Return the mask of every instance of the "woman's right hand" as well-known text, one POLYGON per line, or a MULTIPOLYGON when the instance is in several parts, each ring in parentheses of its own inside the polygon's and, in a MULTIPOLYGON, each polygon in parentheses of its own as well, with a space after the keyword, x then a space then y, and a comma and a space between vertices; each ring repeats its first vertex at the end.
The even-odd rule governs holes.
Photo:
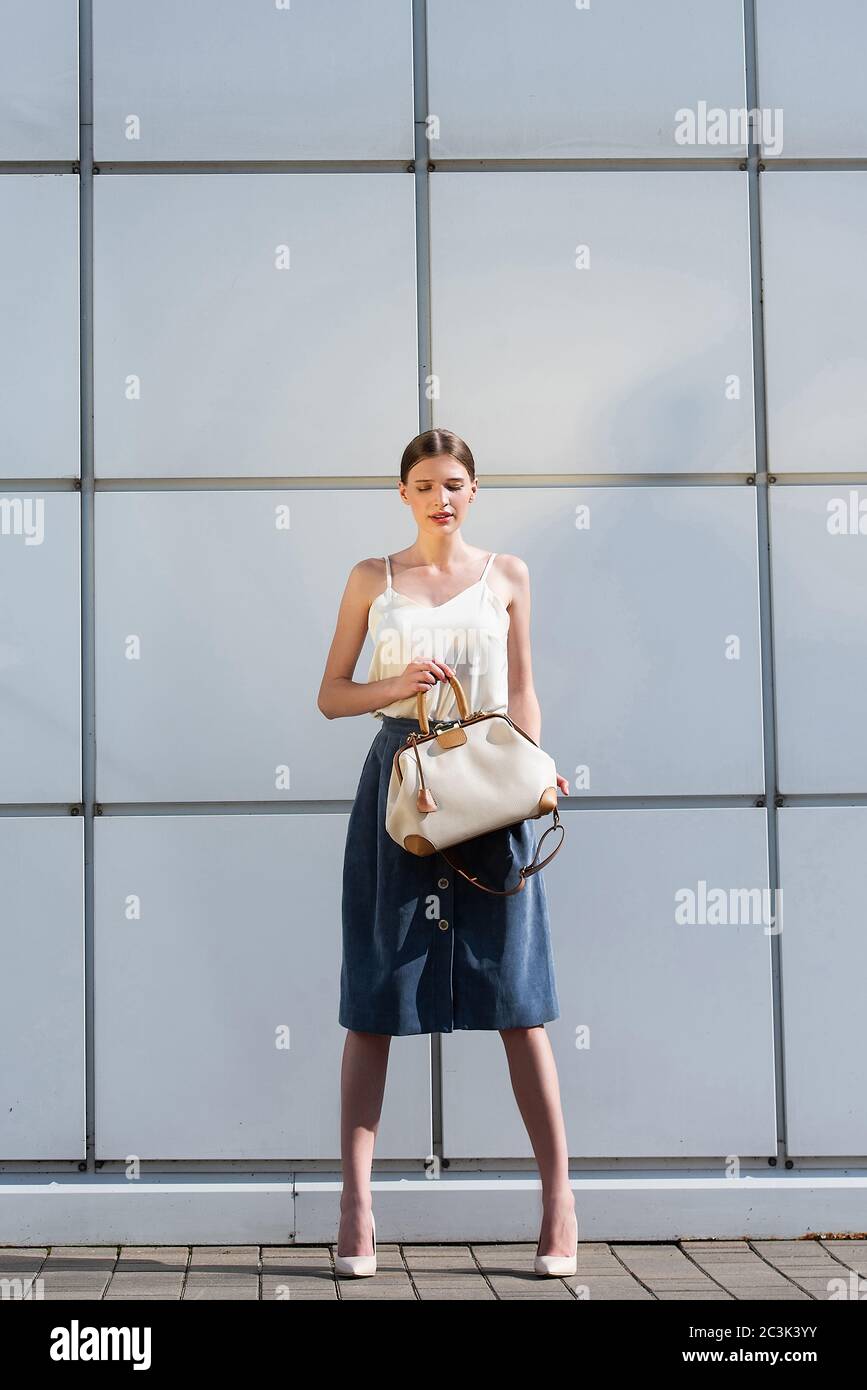
POLYGON ((435 686, 438 681, 447 680, 456 673, 443 662, 437 662, 430 659, 422 659, 408 664, 402 673, 394 678, 394 700, 414 697, 421 691, 427 692, 435 686))

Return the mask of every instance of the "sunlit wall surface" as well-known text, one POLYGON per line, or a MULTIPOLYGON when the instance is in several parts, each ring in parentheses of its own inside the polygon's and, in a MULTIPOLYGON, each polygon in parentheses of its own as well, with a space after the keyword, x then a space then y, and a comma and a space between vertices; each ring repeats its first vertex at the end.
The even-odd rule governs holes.
MULTIPOLYGON (((855 0, 657 0, 485 0, 147 1, 6 0, 0 64, 0 722, 0 939, 0 1162, 273 1161, 334 1167, 338 1146, 340 903, 344 831, 374 720, 324 720, 315 701, 344 583, 351 565, 414 539, 394 484, 402 449, 420 429, 442 424, 470 442, 482 482, 469 542, 526 559, 532 578, 534 671, 545 745, 570 783, 564 848, 545 872, 562 1015, 550 1026, 575 1164, 646 1158, 662 1165, 859 1159, 867 1154, 863 1012, 867 878, 867 276, 867 89, 862 79, 867 10, 855 0)), ((394 1039, 378 1159, 506 1162, 531 1157, 496 1033, 394 1039)))

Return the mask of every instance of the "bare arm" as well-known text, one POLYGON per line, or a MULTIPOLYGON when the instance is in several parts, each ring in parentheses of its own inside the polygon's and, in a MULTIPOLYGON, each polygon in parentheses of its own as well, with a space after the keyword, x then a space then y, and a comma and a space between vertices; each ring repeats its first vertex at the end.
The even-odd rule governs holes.
POLYGON ((541 742, 541 710, 534 686, 532 669, 530 631, 530 586, 528 566, 518 556, 510 556, 508 576, 513 596, 509 605, 510 621, 507 655, 508 659, 508 713, 515 723, 537 742, 541 742))
POLYGON ((365 562, 358 562, 350 572, 340 604, 336 626, 317 700, 318 709, 329 719, 370 712, 393 701, 396 697, 392 679, 369 682, 356 682, 353 676, 366 637, 369 605, 369 581, 365 562))

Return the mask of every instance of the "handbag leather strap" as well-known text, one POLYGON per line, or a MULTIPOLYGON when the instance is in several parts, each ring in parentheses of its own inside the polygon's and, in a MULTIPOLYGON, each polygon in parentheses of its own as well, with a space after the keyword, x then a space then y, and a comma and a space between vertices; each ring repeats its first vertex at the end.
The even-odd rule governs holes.
POLYGON ((545 830, 538 842, 536 854, 530 864, 521 868, 517 884, 506 890, 499 890, 489 887, 481 882, 477 875, 471 875, 454 863, 444 848, 439 851, 453 869, 477 887, 494 895, 501 896, 510 896, 522 890, 528 877, 539 871, 552 860, 562 846, 565 833, 565 828, 560 822, 556 807, 552 813, 554 823, 545 830), (554 850, 538 864, 536 862, 544 840, 547 835, 556 829, 560 830, 561 840, 554 850))

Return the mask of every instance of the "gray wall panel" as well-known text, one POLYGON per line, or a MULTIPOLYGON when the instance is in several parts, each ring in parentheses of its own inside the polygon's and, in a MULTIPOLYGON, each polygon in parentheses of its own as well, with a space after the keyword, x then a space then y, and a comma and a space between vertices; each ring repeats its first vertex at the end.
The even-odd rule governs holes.
POLYGON ((863 908, 867 894, 867 808, 863 807, 785 807, 780 814, 780 847, 784 929, 782 934, 784 1054, 788 1105, 788 1149, 794 1156, 867 1154, 867 1113, 863 1102, 867 1081, 867 1055, 863 1044, 864 980, 867 969, 863 908))
POLYGON ((370 0, 362 6, 342 0, 316 0, 312 3, 248 5, 234 0, 147 0, 94 0, 94 145, 96 158, 118 160, 187 159, 412 159, 413 151, 411 7, 407 0, 370 0))
POLYGON ((864 741, 864 694, 867 678, 867 488, 841 482, 832 485, 774 488, 771 500, 773 602, 780 789, 784 793, 867 792, 867 748, 864 741))
MULTIPOLYGON (((100 493, 96 500, 96 697, 101 725, 96 767, 100 801, 181 800, 310 800, 353 797, 364 756, 380 725, 370 716, 327 721, 315 703, 343 589, 351 566, 366 554, 383 554, 397 544, 400 501, 384 491, 255 491, 100 493)), ((365 679, 371 653, 369 639, 358 663, 358 679, 365 679)))
POLYGON ((418 428, 413 179, 406 174, 262 173, 120 176, 97 180, 95 191, 95 469, 97 476, 343 475, 385 471, 418 428))
POLYGON ((863 332, 867 313, 867 278, 863 272, 867 251, 867 171, 778 171, 768 174, 762 186, 763 269, 769 446, 769 467, 773 472, 864 471, 867 466, 867 350, 863 332))
MULTIPOLYGON (((104 817, 96 828, 97 872, 95 922, 96 978, 95 1038, 98 1158, 332 1158, 339 1154, 339 1079, 342 1032, 337 1023, 339 967, 341 864, 346 815, 104 817)), ((430 1151, 430 1043, 423 1037, 396 1040, 378 1149, 383 1157, 424 1158, 430 1151)))
POLYGON ((825 157, 867 157, 867 92, 864 81, 863 57, 867 36, 867 11, 862 0, 827 0, 819 6, 811 0, 756 0, 759 103, 773 113, 782 111, 782 125, 777 114, 762 147, 763 158, 825 157))
POLYGON ((2 15, 3 41, 0 45, 0 160, 74 160, 78 158, 79 110, 78 82, 79 72, 79 18, 76 0, 4 0, 2 15))
POLYGON ((71 493, 46 492, 42 494, 0 489, 0 726, 3 732, 3 754, 0 760, 0 800, 6 803, 81 802, 82 793, 81 766, 80 497, 71 493))
MULTIPOLYGON (((546 1025, 557 1059, 571 1157, 713 1157, 771 1155, 776 1150, 770 936, 764 928, 773 925, 774 899, 769 897, 764 811, 755 808, 564 811, 565 847, 546 871, 561 1018, 546 1025)), ((498 1035, 462 1034, 445 1039, 444 1152, 454 1157, 532 1156, 504 1071, 503 1047, 498 1035)))
POLYGON ((472 441, 480 468, 490 473, 751 471, 755 469, 746 176, 738 172, 492 172, 433 174, 431 182, 432 350, 437 389, 433 419, 472 441))
POLYGON ((675 132, 689 127, 680 110, 694 111, 696 140, 701 129, 700 107, 741 108, 745 102, 743 12, 740 0, 720 0, 698 6, 686 0, 622 0, 601 4, 564 4, 557 0, 472 0, 427 0, 427 28, 430 65, 429 110, 440 122, 438 138, 430 142, 432 158, 690 157, 739 154, 743 148, 738 129, 726 128, 727 145, 679 143, 675 132))
POLYGON ((77 477, 79 473, 80 396, 79 180, 74 174, 0 174, 0 419, 0 478, 77 477))
POLYGON ((542 737, 575 795, 760 794, 763 788, 758 590, 755 492, 753 488, 521 487, 485 491, 480 486, 472 542, 523 557, 530 569, 534 682, 543 711, 542 737))
POLYGON ((0 1056, 0 1160, 81 1160, 85 1154, 85 1065, 84 890, 83 817, 0 817, 0 880, 2 884, 2 909, 0 913, 0 1056))

